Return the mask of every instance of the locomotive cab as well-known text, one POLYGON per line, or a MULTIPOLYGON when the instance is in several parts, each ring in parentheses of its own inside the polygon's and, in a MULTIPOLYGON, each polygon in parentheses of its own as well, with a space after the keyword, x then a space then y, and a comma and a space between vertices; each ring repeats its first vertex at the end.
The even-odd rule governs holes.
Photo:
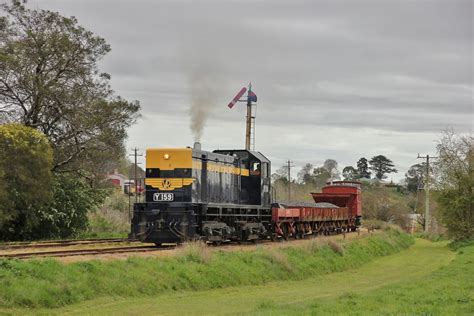
POLYGON ((243 168, 249 170, 249 176, 241 178, 241 186, 240 203, 243 204, 251 205, 270 206, 270 187, 271 183, 270 178, 270 172, 271 168, 270 161, 262 154, 258 152, 243 150, 215 150, 214 153, 219 153, 234 156, 238 164, 243 168))

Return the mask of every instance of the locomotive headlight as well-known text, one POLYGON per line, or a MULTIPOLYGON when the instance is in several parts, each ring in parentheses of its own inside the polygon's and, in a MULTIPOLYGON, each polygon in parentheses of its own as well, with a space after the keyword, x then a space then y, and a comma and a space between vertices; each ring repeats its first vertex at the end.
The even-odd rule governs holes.
POLYGON ((164 156, 163 156, 165 160, 169 160, 170 157, 169 154, 164 154, 164 156))

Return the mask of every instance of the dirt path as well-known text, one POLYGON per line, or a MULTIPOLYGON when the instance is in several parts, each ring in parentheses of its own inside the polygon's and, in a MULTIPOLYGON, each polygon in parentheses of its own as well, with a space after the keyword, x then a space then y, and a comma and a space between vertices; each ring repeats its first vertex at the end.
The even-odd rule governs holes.
POLYGON ((397 254, 378 259, 358 269, 338 273, 334 273, 301 281, 283 282, 275 282, 260 286, 249 286, 207 291, 191 292, 183 292, 153 297, 127 299, 119 298, 103 298, 60 309, 55 311, 61 314, 116 315, 132 314, 137 315, 177 315, 246 314, 258 311, 258 307, 266 304, 279 305, 292 304, 296 302, 307 303, 316 299, 337 297, 345 293, 363 293, 396 283, 419 279, 446 265, 454 258, 455 254, 447 249, 443 243, 433 243, 423 240, 418 240, 414 246, 397 254))

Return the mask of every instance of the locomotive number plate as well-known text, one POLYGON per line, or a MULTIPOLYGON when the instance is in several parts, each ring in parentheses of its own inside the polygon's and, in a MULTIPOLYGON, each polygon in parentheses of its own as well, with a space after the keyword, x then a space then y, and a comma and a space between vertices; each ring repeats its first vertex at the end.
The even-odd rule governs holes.
POLYGON ((154 193, 153 198, 153 199, 155 202, 160 201, 167 201, 167 202, 175 200, 174 199, 174 193, 154 193))

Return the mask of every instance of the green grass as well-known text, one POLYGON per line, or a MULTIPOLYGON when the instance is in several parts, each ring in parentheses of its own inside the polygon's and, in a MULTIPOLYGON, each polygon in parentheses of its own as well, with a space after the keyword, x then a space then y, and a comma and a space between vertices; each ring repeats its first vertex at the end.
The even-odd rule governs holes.
POLYGON ((369 314, 382 315, 388 314, 413 315, 461 315, 468 314, 472 308, 472 275, 472 266, 465 270, 465 265, 472 263, 473 250, 467 259, 459 257, 450 265, 457 254, 446 247, 446 242, 433 243, 419 238, 412 247, 392 255, 380 257, 356 269, 307 277, 300 280, 290 280, 271 282, 261 285, 249 285, 199 291, 178 291, 162 293, 157 295, 125 298, 109 296, 56 309, 9 309, 8 312, 19 313, 85 315, 157 315, 296 315, 320 315, 345 314, 349 313, 363 315, 369 314), (440 284, 434 287, 430 285, 425 288, 419 286, 434 280, 440 284), (466 280, 458 280, 455 276, 466 277, 466 280), (404 285, 413 285, 405 290, 404 285), (444 269, 451 272, 443 274, 444 269), (419 296, 410 298, 414 293, 419 296), (446 284, 452 284, 444 290, 446 284), (417 309, 417 302, 421 302, 417 309))
POLYGON ((160 294, 176 292, 216 289, 231 287, 267 284, 272 281, 283 280, 301 280, 319 275, 356 268, 379 257, 395 253, 413 244, 413 238, 396 230, 390 229, 382 233, 358 240, 345 243, 342 248, 315 240, 300 247, 289 247, 276 250, 259 247, 254 251, 231 252, 217 251, 211 253, 208 248, 192 245, 183 249, 181 255, 168 258, 133 258, 106 262, 98 261, 81 262, 66 265, 54 260, 29 261, 7 260, 0 261, 0 305, 8 308, 23 307, 36 308, 40 307, 55 308, 98 298, 155 297, 160 294))
MULTIPOLYGON (((405 280, 401 282, 364 293, 352 289, 344 290, 342 294, 327 299, 323 298, 305 302, 301 304, 292 304, 258 307, 252 312, 261 315, 272 315, 276 313, 280 315, 325 315, 330 314, 383 315, 474 315, 474 244, 463 248, 459 251, 455 260, 450 264, 421 278, 405 280), (347 307, 350 306, 350 314, 347 307)), ((442 259, 433 252, 432 257, 433 262, 442 259)))

